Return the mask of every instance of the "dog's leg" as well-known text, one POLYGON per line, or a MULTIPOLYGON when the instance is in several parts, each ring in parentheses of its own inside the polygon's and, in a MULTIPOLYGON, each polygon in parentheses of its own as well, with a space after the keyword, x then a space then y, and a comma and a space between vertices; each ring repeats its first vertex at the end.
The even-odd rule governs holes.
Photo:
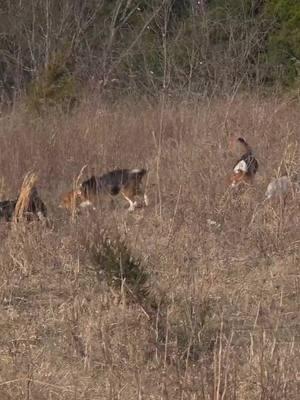
POLYGON ((136 201, 132 200, 134 199, 134 194, 131 189, 130 191, 128 189, 121 192, 124 198, 128 201, 130 206, 129 205, 128 211, 134 211, 137 204, 136 201))
POLYGON ((146 193, 144 193, 144 200, 145 206, 149 206, 149 199, 146 193))
POLYGON ((125 195, 123 193, 124 198, 128 201, 130 205, 128 209, 129 212, 134 211, 137 204, 136 201, 133 201, 125 195))
POLYGON ((130 186, 124 188, 121 192, 125 199, 129 202, 130 206, 129 205, 128 211, 134 211, 137 205, 137 203, 138 202, 134 201, 135 194, 136 196, 136 191, 134 187, 130 186))
POLYGON ((149 205, 149 199, 145 191, 145 190, 144 186, 142 189, 141 184, 140 182, 139 185, 138 183, 134 189, 133 187, 133 193, 131 194, 136 195, 143 196, 144 200, 144 205, 147 206, 149 205))
POLYGON ((93 204, 90 200, 86 200, 84 201, 81 203, 80 203, 79 207, 82 209, 86 208, 90 208, 90 206, 93 210, 97 210, 96 209, 93 204))
POLYGON ((38 219, 41 221, 43 221, 45 218, 41 211, 38 211, 37 214, 38 219))

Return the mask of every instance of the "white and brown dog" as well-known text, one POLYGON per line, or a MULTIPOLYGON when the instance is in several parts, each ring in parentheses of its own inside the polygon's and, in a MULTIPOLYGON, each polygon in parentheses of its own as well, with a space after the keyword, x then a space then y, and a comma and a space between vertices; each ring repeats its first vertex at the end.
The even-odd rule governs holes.
POLYGON ((265 194, 265 200, 275 199, 278 198, 285 199, 289 194, 290 193, 294 192, 296 194, 300 192, 300 183, 298 180, 297 174, 291 177, 285 175, 280 177, 272 179, 270 183, 268 185, 265 194))
POLYGON ((142 181, 147 172, 145 169, 117 169, 109 172, 99 177, 93 176, 83 182, 78 189, 69 192, 63 195, 60 207, 61 207, 71 210, 89 207, 93 207, 101 194, 107 194, 113 196, 120 194, 122 194, 129 203, 129 211, 134 211, 137 205, 134 197, 138 195, 143 195, 145 205, 148 206, 148 198, 142 186, 142 181))
POLYGON ((236 139, 242 144, 246 151, 242 156, 235 164, 233 169, 233 173, 230 178, 231 186, 235 187, 241 184, 251 184, 258 169, 258 162, 255 157, 252 149, 249 145, 244 139, 240 137, 240 138, 236 139))

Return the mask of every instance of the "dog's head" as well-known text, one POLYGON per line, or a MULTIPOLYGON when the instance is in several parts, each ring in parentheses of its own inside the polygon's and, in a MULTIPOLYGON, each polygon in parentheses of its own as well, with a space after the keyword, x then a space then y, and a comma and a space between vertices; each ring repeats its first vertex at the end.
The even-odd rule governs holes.
POLYGON ((67 209, 71 211, 77 208, 81 203, 85 201, 85 199, 80 189, 76 189, 68 192, 62 195, 60 201, 59 208, 62 208, 67 209))

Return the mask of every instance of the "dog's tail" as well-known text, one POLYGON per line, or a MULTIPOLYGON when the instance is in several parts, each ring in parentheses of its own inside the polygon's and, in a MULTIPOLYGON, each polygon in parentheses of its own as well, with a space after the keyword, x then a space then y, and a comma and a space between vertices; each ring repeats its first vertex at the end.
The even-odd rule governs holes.
POLYGON ((145 174, 146 176, 147 170, 143 168, 140 168, 142 169, 135 168, 137 169, 132 169, 128 172, 132 175, 135 175, 140 177, 142 178, 145 174))
POLYGON ((244 146, 247 152, 252 152, 252 149, 250 145, 246 142, 244 138, 240 137, 237 140, 244 146))

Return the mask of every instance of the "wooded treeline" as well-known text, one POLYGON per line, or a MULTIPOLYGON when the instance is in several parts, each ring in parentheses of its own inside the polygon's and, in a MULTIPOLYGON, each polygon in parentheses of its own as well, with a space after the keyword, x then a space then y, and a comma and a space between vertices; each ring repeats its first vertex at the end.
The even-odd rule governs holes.
POLYGON ((296 0, 63 0, 2 0, 0 4, 0 93, 2 101, 9 101, 25 91, 30 94, 36 107, 48 101, 56 102, 73 99, 79 88, 89 85, 94 89, 104 91, 153 95, 165 88, 168 92, 201 94, 227 91, 239 87, 246 87, 282 85, 293 85, 297 83, 300 54, 300 2, 296 0))

